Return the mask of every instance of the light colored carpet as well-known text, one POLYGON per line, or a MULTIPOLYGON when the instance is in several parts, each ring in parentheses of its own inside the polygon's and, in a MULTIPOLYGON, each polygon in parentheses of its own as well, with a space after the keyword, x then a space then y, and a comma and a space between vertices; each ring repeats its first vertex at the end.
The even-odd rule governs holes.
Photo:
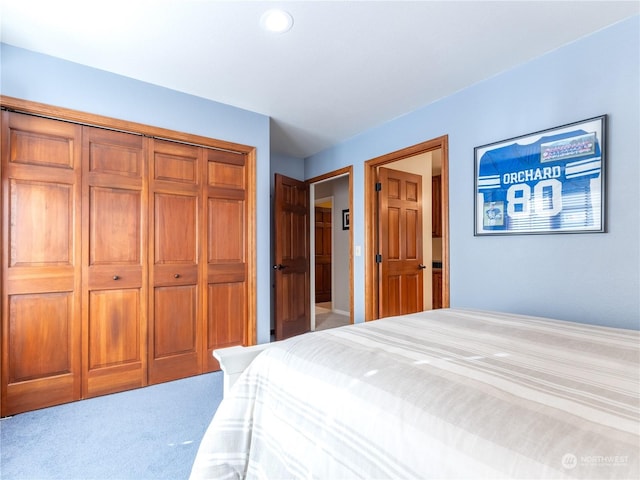
POLYGON ((321 330, 338 327, 350 324, 350 320, 349 317, 341 314, 335 313, 331 310, 331 302, 322 303, 316 304, 316 331, 321 330))

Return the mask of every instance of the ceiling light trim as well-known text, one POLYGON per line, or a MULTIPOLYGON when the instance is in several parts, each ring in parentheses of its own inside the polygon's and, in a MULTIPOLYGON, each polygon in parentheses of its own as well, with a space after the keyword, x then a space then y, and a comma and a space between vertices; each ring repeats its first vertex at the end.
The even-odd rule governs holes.
POLYGON ((293 18, 291 14, 284 10, 278 9, 270 9, 261 15, 260 23, 261 27, 266 31, 273 34, 283 34, 289 31, 293 26, 293 18))

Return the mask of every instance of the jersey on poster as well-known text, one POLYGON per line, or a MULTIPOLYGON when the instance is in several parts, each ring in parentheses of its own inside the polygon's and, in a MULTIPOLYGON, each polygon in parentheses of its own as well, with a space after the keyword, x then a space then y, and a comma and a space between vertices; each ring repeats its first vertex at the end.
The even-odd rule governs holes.
POLYGON ((487 151, 481 156, 478 167, 477 192, 480 202, 478 214, 482 215, 481 230, 491 232, 520 232, 586 230, 600 228, 600 179, 602 167, 601 147, 596 133, 577 129, 554 135, 542 137, 533 143, 525 144, 513 143, 487 151))

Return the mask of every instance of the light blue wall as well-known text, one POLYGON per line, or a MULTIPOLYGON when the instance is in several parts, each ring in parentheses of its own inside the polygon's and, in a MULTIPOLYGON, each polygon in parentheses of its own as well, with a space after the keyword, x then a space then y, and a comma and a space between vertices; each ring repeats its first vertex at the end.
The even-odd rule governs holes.
MULTIPOLYGON (((449 135, 450 199, 451 306, 484 308, 552 317, 574 321, 638 329, 640 325, 640 174, 640 17, 636 16, 548 54, 355 137, 305 160, 305 178, 311 178, 348 165, 354 164, 354 209, 351 219, 355 245, 364 245, 364 161, 446 134, 449 135), (474 147, 524 134, 597 116, 607 113, 607 215, 608 233, 483 237, 473 237, 474 147)), ((355 257, 355 321, 362 321, 365 309, 363 257, 355 257)))
POLYGON ((304 181, 305 179, 304 163, 302 159, 274 152, 271 152, 271 179, 272 191, 273 193, 274 179, 274 175, 277 173, 297 180, 304 181))
POLYGON ((257 206, 256 218, 258 235, 256 258, 257 268, 257 331, 258 343, 269 342, 270 308, 270 235, 259 232, 270 232, 270 208, 268 200, 270 193, 270 132, 269 117, 204 99, 25 50, 1 44, 1 66, 0 91, 4 95, 174 130, 257 147, 256 182, 257 206))

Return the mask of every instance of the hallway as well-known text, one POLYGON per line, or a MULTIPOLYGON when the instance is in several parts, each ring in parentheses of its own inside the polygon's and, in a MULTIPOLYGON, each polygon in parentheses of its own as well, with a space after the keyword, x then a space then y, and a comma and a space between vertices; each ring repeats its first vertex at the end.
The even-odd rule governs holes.
POLYGON ((316 303, 316 326, 315 331, 338 327, 350 324, 349 316, 343 315, 332 311, 332 302, 316 303))

